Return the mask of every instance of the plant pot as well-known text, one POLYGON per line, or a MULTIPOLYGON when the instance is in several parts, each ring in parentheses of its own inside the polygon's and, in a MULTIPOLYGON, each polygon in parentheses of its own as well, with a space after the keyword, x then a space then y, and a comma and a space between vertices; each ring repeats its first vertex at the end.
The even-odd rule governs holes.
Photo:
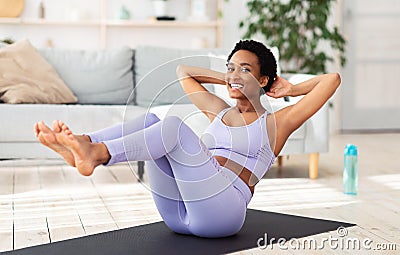
POLYGON ((0 0, 0 17, 4 17, 8 18, 19 17, 21 14, 24 8, 24 5, 25 1, 23 0, 0 0))

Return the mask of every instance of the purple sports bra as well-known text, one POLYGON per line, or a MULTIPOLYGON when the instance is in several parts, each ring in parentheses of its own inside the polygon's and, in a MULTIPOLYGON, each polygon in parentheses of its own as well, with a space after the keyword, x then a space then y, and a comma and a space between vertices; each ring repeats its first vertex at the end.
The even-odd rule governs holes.
POLYGON ((222 121, 222 117, 232 108, 226 108, 220 112, 210 124, 204 132, 202 136, 202 140, 214 157, 215 156, 221 156, 232 160, 248 169, 259 179, 261 179, 271 166, 275 159, 275 155, 271 149, 267 132, 266 121, 267 111, 255 121, 245 126, 233 127, 225 125, 222 121))

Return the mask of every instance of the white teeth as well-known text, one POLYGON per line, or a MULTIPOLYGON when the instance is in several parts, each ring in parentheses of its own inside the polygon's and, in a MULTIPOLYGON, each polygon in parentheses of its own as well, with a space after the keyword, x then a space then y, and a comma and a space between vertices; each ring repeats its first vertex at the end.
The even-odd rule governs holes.
POLYGON ((238 88, 243 88, 243 85, 241 84, 231 84, 231 87, 233 88, 240 89, 238 88))

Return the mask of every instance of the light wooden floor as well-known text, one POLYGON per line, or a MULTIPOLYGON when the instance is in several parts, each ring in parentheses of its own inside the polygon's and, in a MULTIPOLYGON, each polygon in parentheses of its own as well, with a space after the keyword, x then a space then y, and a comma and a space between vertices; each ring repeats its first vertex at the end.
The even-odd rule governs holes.
MULTIPOLYGON (((284 160, 284 167, 282 172, 274 165, 257 187, 255 195, 249 206, 251 208, 304 216, 356 223, 355 227, 348 228, 348 233, 343 239, 357 238, 362 241, 368 238, 373 241, 369 245, 374 249, 379 246, 393 251, 362 250, 332 248, 325 242, 325 249, 293 249, 287 244, 288 250, 283 250, 275 245, 264 250, 257 248, 235 254, 265 254, 273 252, 279 254, 364 254, 369 253, 400 254, 400 162, 400 134, 364 134, 362 135, 333 135, 330 144, 330 152, 320 156, 320 174, 318 180, 308 180, 307 155, 293 155, 284 160), (359 149, 359 194, 355 196, 343 195, 342 187, 343 149, 346 143, 355 143, 359 149)), ((108 167, 99 167, 91 177, 80 176, 75 169, 68 166, 59 161, 28 160, 0 161, 0 251, 5 251, 52 242, 149 223, 161 220, 152 200, 147 186, 137 182, 131 170, 136 168, 125 164, 108 167)), ((308 237, 320 242, 324 238, 339 237, 336 231, 308 237)))

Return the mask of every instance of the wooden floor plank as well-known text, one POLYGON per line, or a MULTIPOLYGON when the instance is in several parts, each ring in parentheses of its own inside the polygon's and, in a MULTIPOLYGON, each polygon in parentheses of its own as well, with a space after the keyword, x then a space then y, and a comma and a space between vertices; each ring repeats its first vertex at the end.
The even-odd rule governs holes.
POLYGON ((40 180, 37 167, 23 168, 25 167, 16 167, 14 170, 15 175, 14 180, 14 246, 15 249, 48 243, 50 242, 50 238, 47 224, 46 211, 43 205, 43 192, 40 186, 40 180))
POLYGON ((75 208, 73 201, 70 196, 70 191, 71 187, 65 181, 63 170, 58 166, 45 166, 38 168, 39 170, 41 188, 47 195, 44 199, 44 203, 46 210, 47 223, 49 228, 50 238, 52 242, 84 236, 85 232, 76 209, 75 208))
POLYGON ((0 169, 0 252, 4 251, 13 250, 13 200, 14 178, 14 171, 12 167, 5 167, 0 169))
POLYGON ((14 249, 22 249, 22 248, 34 246, 50 243, 49 234, 47 230, 47 228, 40 228, 38 227, 37 229, 33 229, 29 228, 17 230, 14 231, 14 249))
POLYGON ((110 166, 108 166, 109 171, 113 174, 118 182, 119 183, 134 183, 138 182, 137 169, 137 164, 136 162, 135 162, 128 163, 120 163, 116 165, 110 166))
POLYGON ((13 230, 9 228, 6 230, 5 230, 2 228, 0 228, 0 252, 3 252, 13 250, 13 230))

